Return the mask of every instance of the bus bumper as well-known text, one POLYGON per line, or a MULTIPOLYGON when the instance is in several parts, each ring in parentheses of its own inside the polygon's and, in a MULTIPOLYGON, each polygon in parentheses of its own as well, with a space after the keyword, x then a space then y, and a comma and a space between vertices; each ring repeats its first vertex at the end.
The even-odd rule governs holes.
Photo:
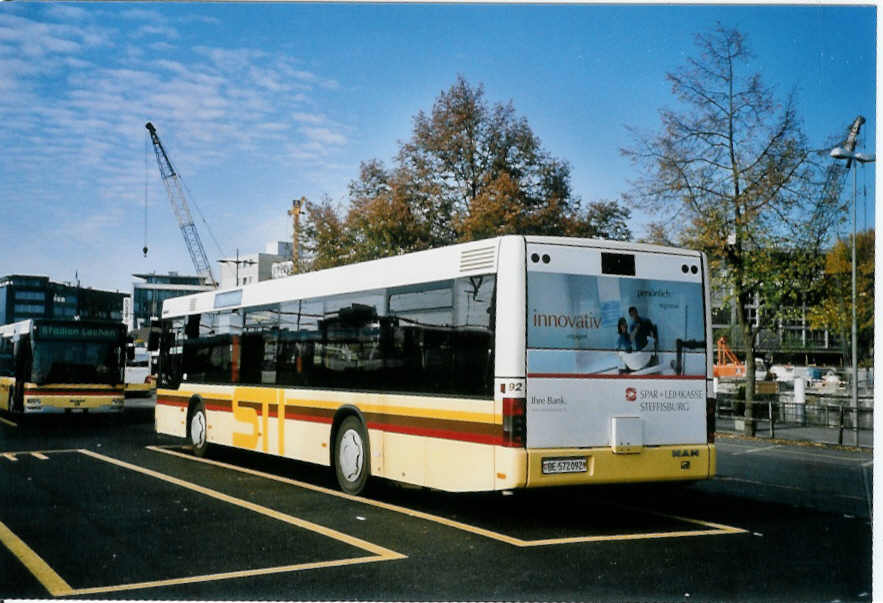
POLYGON ((596 448, 530 449, 526 451, 527 461, 527 487, 538 487, 589 484, 626 483, 666 481, 691 481, 709 479, 716 474, 716 447, 712 444, 644 447, 626 454, 613 451, 610 447, 596 448))
POLYGON ((29 414, 41 413, 45 414, 71 412, 121 412, 124 408, 124 396, 121 391, 120 395, 110 396, 94 396, 73 398, 65 396, 26 396, 24 400, 24 413, 29 414))

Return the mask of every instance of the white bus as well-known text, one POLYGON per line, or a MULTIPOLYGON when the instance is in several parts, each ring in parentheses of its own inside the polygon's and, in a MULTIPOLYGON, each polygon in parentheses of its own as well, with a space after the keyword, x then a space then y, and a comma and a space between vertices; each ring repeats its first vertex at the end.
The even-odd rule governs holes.
POLYGON ((164 301, 155 429, 160 433, 187 438, 200 456, 209 444, 232 446, 333 467, 343 491, 359 494, 372 476, 449 491, 486 491, 561 485, 708 479, 715 473, 711 337, 707 261, 701 253, 687 250, 599 240, 511 235, 266 281, 233 289, 200 293, 164 301))

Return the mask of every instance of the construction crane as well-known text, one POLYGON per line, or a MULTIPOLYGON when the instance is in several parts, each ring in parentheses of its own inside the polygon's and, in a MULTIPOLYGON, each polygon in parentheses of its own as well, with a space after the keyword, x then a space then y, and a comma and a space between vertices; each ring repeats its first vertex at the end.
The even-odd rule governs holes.
POLYGON ((176 217, 197 274, 203 277, 208 285, 214 286, 218 284, 213 275, 210 264, 190 212, 181 179, 168 156, 157 134, 156 129, 151 122, 147 122, 145 126, 150 135, 163 183, 165 187, 174 213, 176 217))

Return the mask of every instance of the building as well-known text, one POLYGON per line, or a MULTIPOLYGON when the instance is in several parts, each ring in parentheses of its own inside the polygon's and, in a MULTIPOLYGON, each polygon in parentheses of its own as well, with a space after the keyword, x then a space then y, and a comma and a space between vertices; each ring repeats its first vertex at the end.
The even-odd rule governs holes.
POLYGON ((205 277, 198 276, 180 275, 176 272, 170 272, 166 274, 132 274, 144 282, 133 282, 132 307, 131 316, 127 322, 130 330, 137 330, 149 325, 152 319, 157 319, 161 316, 162 302, 170 298, 211 290, 211 286, 205 284, 205 277))
POLYGON ((63 283, 51 282, 48 276, 28 275, 8 275, 0 278, 0 324, 7 324, 33 318, 78 319, 90 319, 122 321, 125 307, 129 299, 129 294, 99 290, 63 283))
MULTIPOLYGON (((808 308, 805 303, 799 308, 792 308, 790 320, 779 320, 773 325, 759 332, 755 346, 755 352, 758 357, 766 360, 768 364, 777 363, 793 363, 803 365, 835 365, 842 366, 845 362, 843 342, 838 334, 825 330, 815 330, 810 328, 807 312, 808 308)), ((719 288, 713 288, 712 293, 712 325, 714 342, 721 336, 726 337, 729 346, 739 355, 744 357, 744 344, 738 324, 738 319, 735 306, 725 303, 725 297, 719 288)), ((760 325, 760 313, 763 307, 759 297, 756 293, 753 301, 747 308, 749 319, 756 328, 760 325)))
POLYGON ((271 242, 266 245, 265 252, 246 255, 227 258, 219 260, 221 266, 219 286, 223 289, 249 284, 274 278, 273 271, 273 265, 281 262, 290 261, 292 256, 292 242, 271 242))

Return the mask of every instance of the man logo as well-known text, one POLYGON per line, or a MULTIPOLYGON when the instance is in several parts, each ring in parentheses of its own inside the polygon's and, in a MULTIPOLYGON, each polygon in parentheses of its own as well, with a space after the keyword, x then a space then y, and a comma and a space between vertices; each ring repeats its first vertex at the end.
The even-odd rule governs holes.
POLYGON ((626 401, 632 402, 636 401, 637 397, 637 392, 635 388, 629 387, 625 389, 625 395, 626 401))

